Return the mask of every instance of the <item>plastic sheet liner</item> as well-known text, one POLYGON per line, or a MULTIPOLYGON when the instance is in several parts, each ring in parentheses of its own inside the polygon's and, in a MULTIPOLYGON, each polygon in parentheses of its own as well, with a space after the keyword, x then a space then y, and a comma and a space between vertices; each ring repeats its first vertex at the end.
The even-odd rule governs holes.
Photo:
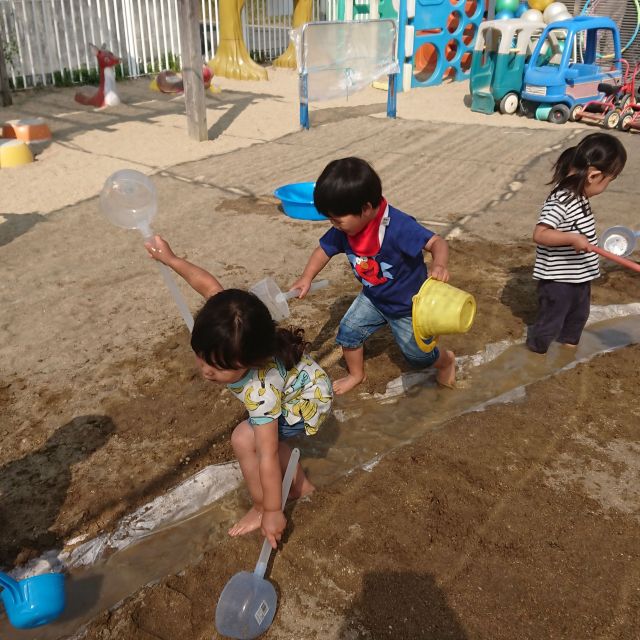
POLYGON ((393 20, 371 20, 369 21, 308 23, 290 32, 296 51, 298 72, 307 84, 307 95, 301 89, 300 102, 318 101, 347 96, 360 90, 382 76, 398 72, 399 68, 396 57, 396 26, 393 20))

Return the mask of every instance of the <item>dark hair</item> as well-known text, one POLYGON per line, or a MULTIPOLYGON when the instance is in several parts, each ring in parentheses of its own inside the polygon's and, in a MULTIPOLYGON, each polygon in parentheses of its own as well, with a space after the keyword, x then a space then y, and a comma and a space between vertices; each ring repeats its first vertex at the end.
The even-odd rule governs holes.
POLYGON ((610 177, 615 177, 621 173, 626 163, 627 155, 625 148, 618 138, 606 133, 594 133, 585 137, 579 144, 564 151, 555 163, 551 184, 556 185, 554 191, 561 189, 566 189, 578 196, 584 195, 588 174, 589 167, 594 167, 610 177))
POLYGON ((314 203, 317 210, 322 214, 328 217, 339 217, 351 214, 361 214, 364 207, 369 204, 375 208, 379 205, 382 199, 382 187, 380 178, 374 170, 366 161, 355 157, 347 157, 330 162, 325 168, 317 180, 314 190, 314 203))
POLYGON ((191 340, 191 346, 194 352, 211 366, 223 369, 237 369, 260 366, 274 356, 289 370, 299 362, 307 346, 301 329, 287 329, 277 327, 264 303, 252 293, 236 289, 227 289, 209 298, 195 317, 191 340))

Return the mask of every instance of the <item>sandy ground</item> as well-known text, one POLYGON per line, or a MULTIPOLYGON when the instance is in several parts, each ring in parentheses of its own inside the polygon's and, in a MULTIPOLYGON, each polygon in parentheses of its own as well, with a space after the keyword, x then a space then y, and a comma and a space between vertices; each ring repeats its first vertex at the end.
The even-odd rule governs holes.
MULTIPOLYGON (((96 195, 109 172, 128 166, 154 175, 160 202, 155 228, 167 236, 177 251, 211 270, 227 285, 245 287, 270 274, 284 287, 294 279, 327 224, 292 221, 282 215, 271 191, 286 182, 314 179, 329 159, 356 153, 374 162, 391 201, 450 239, 453 283, 477 296, 479 312, 471 333, 446 339, 459 356, 474 354, 493 341, 519 339, 535 311, 530 233, 546 191, 550 165, 560 149, 580 138, 586 128, 470 113, 464 105, 466 89, 460 84, 400 96, 398 121, 385 119, 383 99, 374 90, 314 109, 310 132, 297 131, 294 75, 276 71, 268 84, 222 82, 224 93, 208 99, 211 141, 197 145, 187 140, 180 102, 150 95, 143 80, 121 85, 128 103, 113 111, 75 113, 69 90, 20 95, 6 117, 47 113, 57 140, 32 166, 0 173, 3 222, 0 226, 2 333, 0 340, 0 564, 9 568, 81 534, 93 535, 113 527, 119 518, 208 464, 230 460, 229 431, 242 416, 242 408, 228 393, 204 384, 195 374, 185 329, 136 233, 117 229, 100 216, 96 195)), ((636 388, 638 346, 603 356, 531 387, 523 401, 443 423, 440 429, 383 459, 370 473, 359 472, 335 483, 292 510, 289 536, 271 574, 281 593, 281 608, 269 638, 634 638, 637 630, 638 527, 640 450, 635 426, 640 412, 636 388)), ((210 549, 198 563, 142 591, 89 624, 88 638, 205 638, 214 635, 212 608, 226 580, 254 558, 259 539, 254 536, 210 549)), ((336 376, 343 368, 333 342, 336 326, 358 288, 343 263, 334 259, 326 271, 332 287, 295 305, 292 322, 305 327, 313 354, 336 376)), ((627 171, 593 203, 600 231, 613 224, 637 225, 637 138, 622 134, 630 156, 627 171)), ((383 391, 388 381, 407 369, 386 331, 368 344, 366 392, 383 391)), ((597 305, 639 301, 638 276, 609 263, 593 291, 597 305)), ((402 414, 418 421, 408 397, 402 414)), ((193 310, 200 302, 183 288, 193 310)))

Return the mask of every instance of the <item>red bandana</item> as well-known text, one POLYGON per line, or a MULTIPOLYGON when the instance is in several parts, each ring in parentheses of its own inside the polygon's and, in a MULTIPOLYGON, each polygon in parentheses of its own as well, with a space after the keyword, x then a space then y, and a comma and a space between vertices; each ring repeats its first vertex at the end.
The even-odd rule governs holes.
POLYGON ((387 207, 387 203, 386 199, 382 198, 376 217, 367 224, 359 233, 347 237, 350 246, 356 255, 370 257, 376 256, 380 249, 379 230, 383 216, 387 207))

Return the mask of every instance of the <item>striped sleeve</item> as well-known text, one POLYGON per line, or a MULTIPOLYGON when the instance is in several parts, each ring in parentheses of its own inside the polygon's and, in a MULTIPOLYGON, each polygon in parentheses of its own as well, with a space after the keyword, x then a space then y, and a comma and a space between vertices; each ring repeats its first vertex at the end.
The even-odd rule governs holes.
POLYGON ((546 225, 553 229, 557 229, 562 226, 565 221, 568 212, 565 206, 564 206, 555 198, 549 198, 544 204, 541 211, 538 223, 546 225))

